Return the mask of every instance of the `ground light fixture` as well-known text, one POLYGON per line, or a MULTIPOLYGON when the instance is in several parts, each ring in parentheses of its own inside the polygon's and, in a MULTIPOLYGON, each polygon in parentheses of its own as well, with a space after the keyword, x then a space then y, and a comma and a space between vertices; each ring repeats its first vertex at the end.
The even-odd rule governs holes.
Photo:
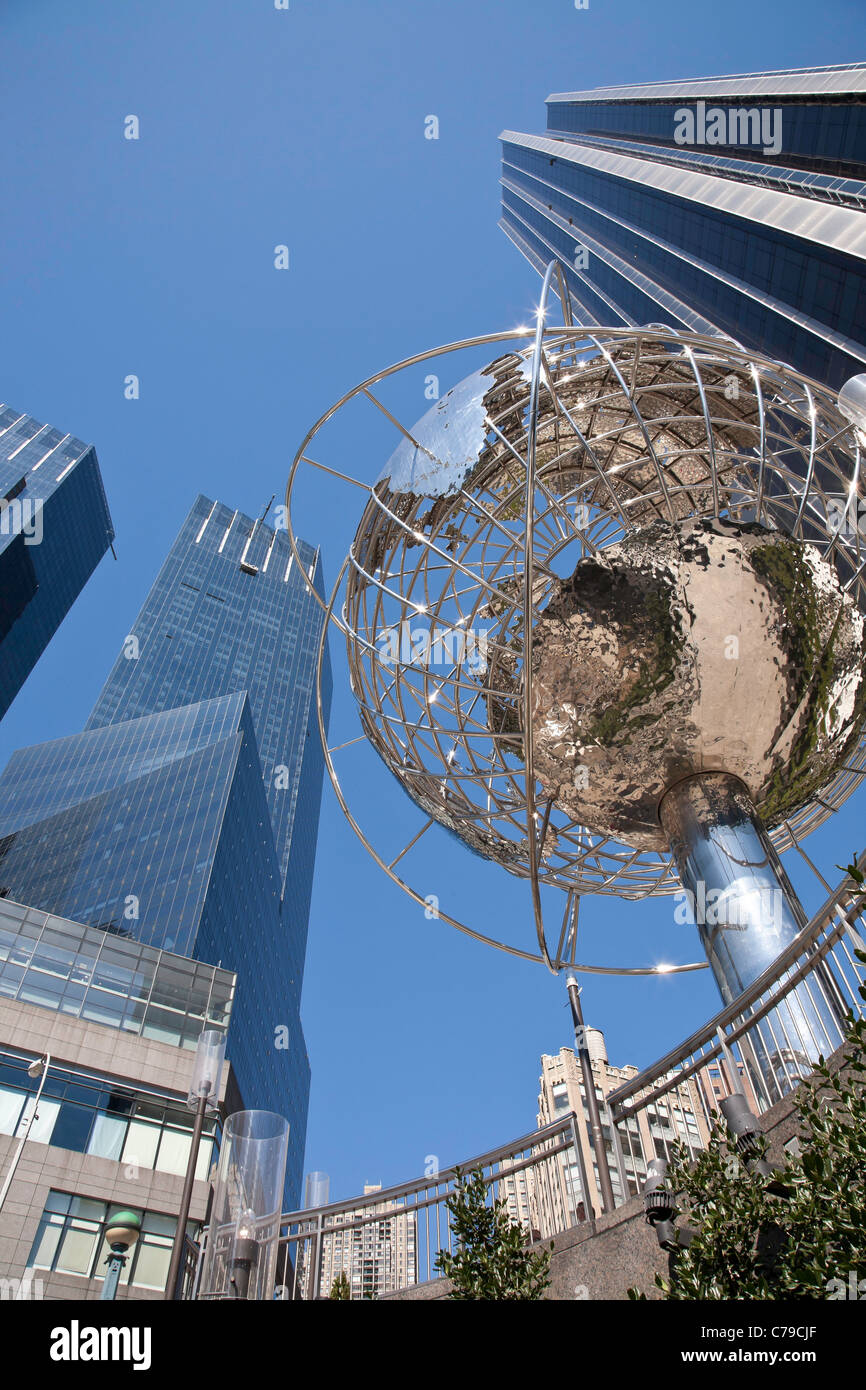
MULTIPOLYGON (((748 1174, 769 1180, 766 1189, 778 1198, 787 1196, 789 1190, 781 1173, 763 1156, 761 1121, 751 1112, 746 1096, 740 1090, 720 1099, 719 1106, 736 1149, 748 1174)), ((676 1194, 668 1184, 668 1161, 658 1157, 649 1161, 643 1195, 647 1223, 653 1226, 660 1246, 671 1253, 689 1246, 694 1233, 692 1227, 674 1225, 677 1214, 676 1194)))
POLYGON ((214 1114, 218 1110, 221 1077, 226 1045, 226 1033, 221 1030, 204 1030, 199 1037, 187 1101, 188 1108, 196 1113, 177 1222, 165 1292, 165 1300, 177 1298, 179 1276, 186 1235, 186 1228, 205 1117, 209 1110, 214 1114))
POLYGON ((749 1173, 769 1178, 774 1171, 773 1166, 762 1156, 761 1127, 759 1120, 751 1111, 746 1097, 740 1092, 735 1092, 720 1099, 719 1106, 737 1150, 749 1173))
POLYGON ((647 1223, 653 1227, 659 1246, 669 1252, 673 1252, 688 1244, 691 1238, 691 1228, 677 1228, 674 1223, 677 1214, 676 1195, 668 1186, 667 1175, 668 1165, 666 1160, 656 1157, 647 1164, 647 1176, 644 1188, 644 1206, 647 1223))
POLYGON ((128 1250, 138 1241, 141 1229, 141 1216, 126 1208, 114 1213, 109 1220, 105 1233, 105 1238, 110 1252, 106 1259, 108 1270, 105 1277, 100 1299, 107 1302, 115 1300, 122 1271, 126 1263, 128 1250))

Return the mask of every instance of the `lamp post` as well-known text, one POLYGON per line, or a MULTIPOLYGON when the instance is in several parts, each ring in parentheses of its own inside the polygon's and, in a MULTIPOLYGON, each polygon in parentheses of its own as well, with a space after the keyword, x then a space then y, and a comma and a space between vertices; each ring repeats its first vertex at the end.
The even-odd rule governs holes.
POLYGON ((289 1125, 283 1116, 267 1111, 244 1111, 229 1115, 224 1127, 212 1205, 208 1237, 197 1298, 204 1300, 218 1299, 250 1301, 272 1299, 281 1227, 281 1209, 288 1149, 289 1125))
POLYGON ((116 1213, 110 1220, 106 1229, 105 1235, 111 1251, 106 1261, 109 1267, 102 1286, 101 1301, 111 1301, 115 1299, 121 1273, 127 1258, 127 1252, 138 1240, 141 1227, 141 1218, 134 1212, 125 1209, 116 1213))
POLYGON ((184 1249, 186 1227, 191 1199, 199 1148, 207 1109, 215 1110, 219 1102, 219 1089, 227 1036, 220 1030, 206 1030, 199 1037, 194 1068, 187 1103, 189 1108, 195 1110, 195 1120, 190 1151, 181 1199, 164 1298, 169 1301, 175 1299, 179 1273, 184 1249))
POLYGON ((20 1137, 18 1145, 10 1165, 0 1196, 0 1209, 1 1211, 9 1190, 25 1144, 29 1136, 33 1123, 37 1116, 39 1101, 41 1097, 51 1060, 51 1053, 46 1053, 28 1066, 28 1075, 33 1078, 41 1077, 31 1113, 24 1132, 20 1137))
POLYGON ((575 1043, 578 1052, 594 1149, 597 1163, 599 1186, 602 1202, 603 1212, 608 1213, 614 1210, 615 1203, 604 1138, 586 1035, 586 1031, 580 1001, 580 990, 575 975, 569 974, 566 981, 574 1025, 575 1043))

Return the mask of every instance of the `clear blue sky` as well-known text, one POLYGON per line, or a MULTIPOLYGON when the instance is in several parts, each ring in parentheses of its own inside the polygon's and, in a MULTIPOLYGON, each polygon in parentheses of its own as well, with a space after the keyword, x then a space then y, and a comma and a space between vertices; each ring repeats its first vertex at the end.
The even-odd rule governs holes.
MULTIPOLYGON (((542 130, 547 93, 602 84, 841 62, 866 54, 866 21, 860 0, 737 0, 684 7, 675 0, 592 0, 586 12, 566 0, 294 0, 288 13, 255 0, 0 0, 2 171, 0 398, 96 444, 114 518, 118 561, 105 559, 0 728, 0 766, 16 747, 79 730, 194 494, 201 490, 254 514, 284 488, 289 462, 307 426, 342 392, 381 366, 435 344, 523 322, 537 297, 538 280, 497 227, 500 129, 542 130), (273 247, 290 246, 291 270, 273 270, 273 247), (140 376, 141 399, 124 400, 124 377, 140 376), (427 114, 440 117, 440 140, 423 139, 427 114), (122 138, 128 114, 140 117, 141 139, 122 138)), ((325 787, 303 1013, 314 1077, 306 1165, 332 1174, 332 1197, 352 1195, 366 1181, 395 1182, 421 1172, 430 1153, 446 1164, 520 1134, 534 1125, 540 1054, 571 1043, 564 985, 542 970, 482 948, 422 914, 367 858, 325 787)), ((587 1021, 604 1028, 614 1062, 649 1063, 717 1008, 717 997, 707 972, 678 979, 585 981, 587 1021)), ((591 961, 693 959, 699 953, 692 929, 672 925, 672 901, 637 906, 594 898, 584 907, 584 951, 591 961)), ((415 880, 461 896, 470 920, 531 924, 525 886, 437 842, 413 859, 415 880)), ((850 809, 810 842, 820 863, 831 864, 866 839, 850 809)), ((373 437, 354 448, 354 472, 373 478, 383 465, 373 437)), ((327 578, 339 560, 323 514, 306 538, 323 543, 327 578)), ((334 737, 355 732, 348 700, 337 696, 334 737)), ((386 832, 402 810, 388 789, 377 813, 386 832)))

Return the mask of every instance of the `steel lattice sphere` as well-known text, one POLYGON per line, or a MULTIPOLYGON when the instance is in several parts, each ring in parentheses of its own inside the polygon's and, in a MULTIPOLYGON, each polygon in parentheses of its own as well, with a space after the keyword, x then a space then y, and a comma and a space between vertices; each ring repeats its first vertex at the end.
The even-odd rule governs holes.
POLYGON ((860 472, 859 432, 831 392, 785 367, 725 341, 653 327, 639 330, 545 329, 504 351, 496 334, 489 364, 449 389, 403 437, 361 507, 351 550, 328 610, 341 630, 363 733, 424 814, 515 875, 568 890, 639 897, 679 887, 658 827, 657 802, 671 779, 711 768, 732 772, 744 780, 781 851, 821 823, 858 786, 866 758, 861 730, 866 550, 856 517, 860 472))

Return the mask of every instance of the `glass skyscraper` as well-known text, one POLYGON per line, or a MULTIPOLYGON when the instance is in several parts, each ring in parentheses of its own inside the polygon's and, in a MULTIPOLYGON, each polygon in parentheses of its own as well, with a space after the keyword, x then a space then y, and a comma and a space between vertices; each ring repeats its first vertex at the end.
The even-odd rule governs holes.
MULTIPOLYGON (((287 534, 199 495, 150 592, 82 733, 16 752, 0 780, 0 891, 2 895, 147 944, 237 972, 229 1052, 246 1107, 276 1110, 291 1121, 286 1200, 294 1206, 300 1194, 310 1072, 299 1015, 323 768, 313 692, 322 615, 295 563, 287 534)), ((318 552, 299 546, 308 580, 322 592, 318 552)), ((330 674, 325 671, 325 699, 330 702, 330 674)))
MULTIPOLYGON (((88 730, 243 690, 248 695, 279 863, 282 895, 288 879, 295 824, 308 792, 302 775, 307 752, 321 782, 323 763, 308 739, 321 611, 296 568, 287 534, 200 495, 196 500, 144 604, 86 724, 88 730)), ((307 575, 321 593, 317 550, 300 542, 299 550, 307 575)))
POLYGON ((729 336, 836 388, 866 367, 866 63, 831 67, 617 87, 549 96, 545 135, 503 132, 502 229, 539 271, 555 256, 563 262, 578 322, 610 326, 662 323, 676 329, 729 336))
POLYGON ((7 405, 0 405, 0 718, 4 714, 113 539, 114 533, 94 448, 7 405))

